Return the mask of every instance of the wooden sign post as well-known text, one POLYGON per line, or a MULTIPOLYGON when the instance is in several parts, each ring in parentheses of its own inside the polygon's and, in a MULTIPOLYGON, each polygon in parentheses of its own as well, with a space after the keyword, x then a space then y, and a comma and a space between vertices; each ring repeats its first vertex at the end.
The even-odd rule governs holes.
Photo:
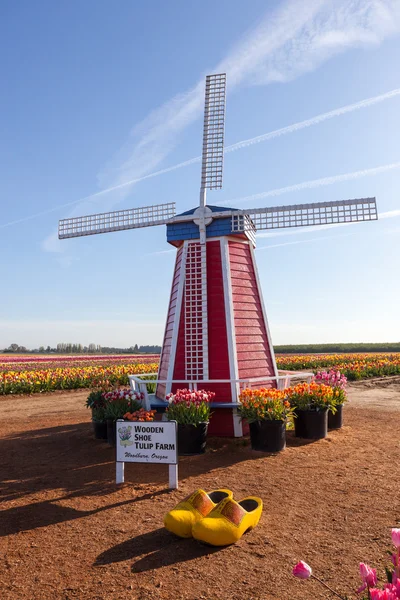
POLYGON ((145 463, 161 463, 169 465, 169 489, 178 489, 178 463, 177 440, 177 425, 176 421, 163 422, 132 422, 121 420, 117 420, 116 425, 116 484, 124 483, 124 466, 125 462, 145 463))

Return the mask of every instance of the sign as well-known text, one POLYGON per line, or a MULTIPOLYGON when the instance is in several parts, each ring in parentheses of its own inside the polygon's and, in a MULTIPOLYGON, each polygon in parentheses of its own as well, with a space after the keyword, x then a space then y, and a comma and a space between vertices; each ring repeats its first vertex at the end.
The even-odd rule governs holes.
POLYGON ((172 421, 139 422, 118 420, 115 424, 116 428, 116 483, 124 483, 124 462, 145 463, 157 463, 169 465, 169 487, 173 489, 178 489, 178 472, 177 465, 178 461, 177 442, 177 421, 172 421))
POLYGON ((116 445, 117 461, 126 462, 141 462, 154 463, 177 464, 176 421, 164 422, 160 421, 152 422, 137 422, 117 421, 116 426, 116 445))

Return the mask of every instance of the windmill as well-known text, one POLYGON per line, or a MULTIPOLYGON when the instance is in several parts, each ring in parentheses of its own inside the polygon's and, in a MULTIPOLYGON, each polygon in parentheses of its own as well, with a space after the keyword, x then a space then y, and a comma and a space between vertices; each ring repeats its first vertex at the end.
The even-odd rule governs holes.
POLYGON ((242 425, 235 415, 235 409, 226 410, 226 406, 236 404, 240 381, 266 380, 266 385, 276 384, 278 375, 254 254, 256 231, 263 230, 357 222, 377 219, 376 199, 372 198, 240 210, 206 205, 206 191, 222 188, 223 170, 226 74, 214 74, 206 77, 200 200, 198 206, 179 215, 175 214, 175 202, 60 220, 58 237, 62 239, 160 225, 167 225, 167 241, 177 248, 176 260, 159 369, 156 396, 161 399, 185 382, 199 385, 216 392, 216 401, 225 407, 215 410, 210 427, 210 434, 242 436, 242 425))

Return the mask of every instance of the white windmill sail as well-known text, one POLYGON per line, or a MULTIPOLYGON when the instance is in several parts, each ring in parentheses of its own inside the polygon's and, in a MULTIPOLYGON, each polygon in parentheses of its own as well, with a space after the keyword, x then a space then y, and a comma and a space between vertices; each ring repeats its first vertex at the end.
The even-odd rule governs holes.
POLYGON ((89 215, 80 217, 76 217, 60 220, 58 232, 59 239, 63 239, 98 234, 165 224, 175 215, 175 203, 169 203, 117 211, 89 215))
MULTIPOLYGON (((250 228, 258 230, 335 224, 340 223, 348 223, 373 220, 378 219, 376 203, 376 198, 365 198, 336 201, 261 208, 236 211, 232 211, 232 232, 245 231, 250 228)), ((226 212, 221 214, 225 216, 226 212)))
POLYGON ((201 171, 201 183, 200 206, 205 206, 206 202, 206 189, 221 189, 223 176, 224 137, 225 119, 226 91, 226 73, 206 76, 205 103, 203 133, 202 166, 201 171))

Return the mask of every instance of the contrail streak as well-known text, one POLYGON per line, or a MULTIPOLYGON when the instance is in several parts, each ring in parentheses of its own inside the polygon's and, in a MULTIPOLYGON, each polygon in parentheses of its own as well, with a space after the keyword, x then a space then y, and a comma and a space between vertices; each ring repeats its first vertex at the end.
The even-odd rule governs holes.
POLYGON ((341 115, 357 110, 368 107, 400 95, 400 87, 384 94, 373 97, 348 105, 300 122, 288 126, 268 133, 245 140, 226 147, 224 152, 230 152, 278 137, 295 132, 341 115))
MULTIPOLYGON (((225 147, 224 153, 231 152, 278 137, 292 133, 311 126, 316 125, 326 120, 357 110, 371 106, 400 95, 400 87, 389 92, 373 97, 318 115, 314 117, 273 131, 262 135, 247 139, 225 147)), ((197 163, 201 162, 201 155, 169 167, 151 173, 139 178, 130 180, 119 185, 110 187, 106 189, 76 201, 76 203, 94 198, 98 196, 112 192, 151 178, 197 163)))
MULTIPOLYGON (((283 194, 302 190, 303 189, 310 189, 368 176, 377 175, 382 173, 400 168, 400 162, 396 162, 374 168, 366 169, 350 173, 308 181, 281 188, 279 188, 240 198, 219 203, 219 205, 229 205, 240 204, 268 197, 278 196, 283 194)), ((76 204, 76 202, 71 202, 42 211, 29 216, 0 225, 0 229, 25 222, 57 211, 61 208, 76 204)))
POLYGON ((388 164, 373 168, 361 170, 349 173, 307 181, 289 186, 274 189, 256 194, 219 203, 219 205, 228 205, 241 204, 269 197, 278 196, 287 193, 298 191, 305 189, 310 189, 356 179, 368 176, 378 175, 382 173, 400 168, 400 162, 388 164))
POLYGON ((273 248, 281 247, 290 245, 294 245, 313 242, 317 241, 348 237, 354 234, 344 234, 342 235, 326 236, 297 241, 280 243, 276 244, 272 244, 267 246, 258 247, 257 250, 267 250, 273 248))
MULTIPOLYGON (((318 115, 314 117, 273 131, 262 135, 247 139, 225 147, 224 152, 227 153, 231 152, 278 137, 292 133, 311 126, 316 125, 326 120, 357 110, 371 106, 400 95, 400 87, 389 92, 373 97, 318 115)), ((0 229, 25 222, 60 210, 62 208, 73 206, 85 201, 94 201, 96 198, 127 187, 145 180, 159 176, 199 162, 201 161, 201 155, 169 167, 154 172, 146 175, 139 178, 133 179, 118 185, 110 187, 90 195, 34 214, 4 224, 0 224, 0 229)), ((291 186, 282 190, 294 191, 291 186)), ((270 193, 270 195, 278 195, 278 193, 274 194, 270 193)))

